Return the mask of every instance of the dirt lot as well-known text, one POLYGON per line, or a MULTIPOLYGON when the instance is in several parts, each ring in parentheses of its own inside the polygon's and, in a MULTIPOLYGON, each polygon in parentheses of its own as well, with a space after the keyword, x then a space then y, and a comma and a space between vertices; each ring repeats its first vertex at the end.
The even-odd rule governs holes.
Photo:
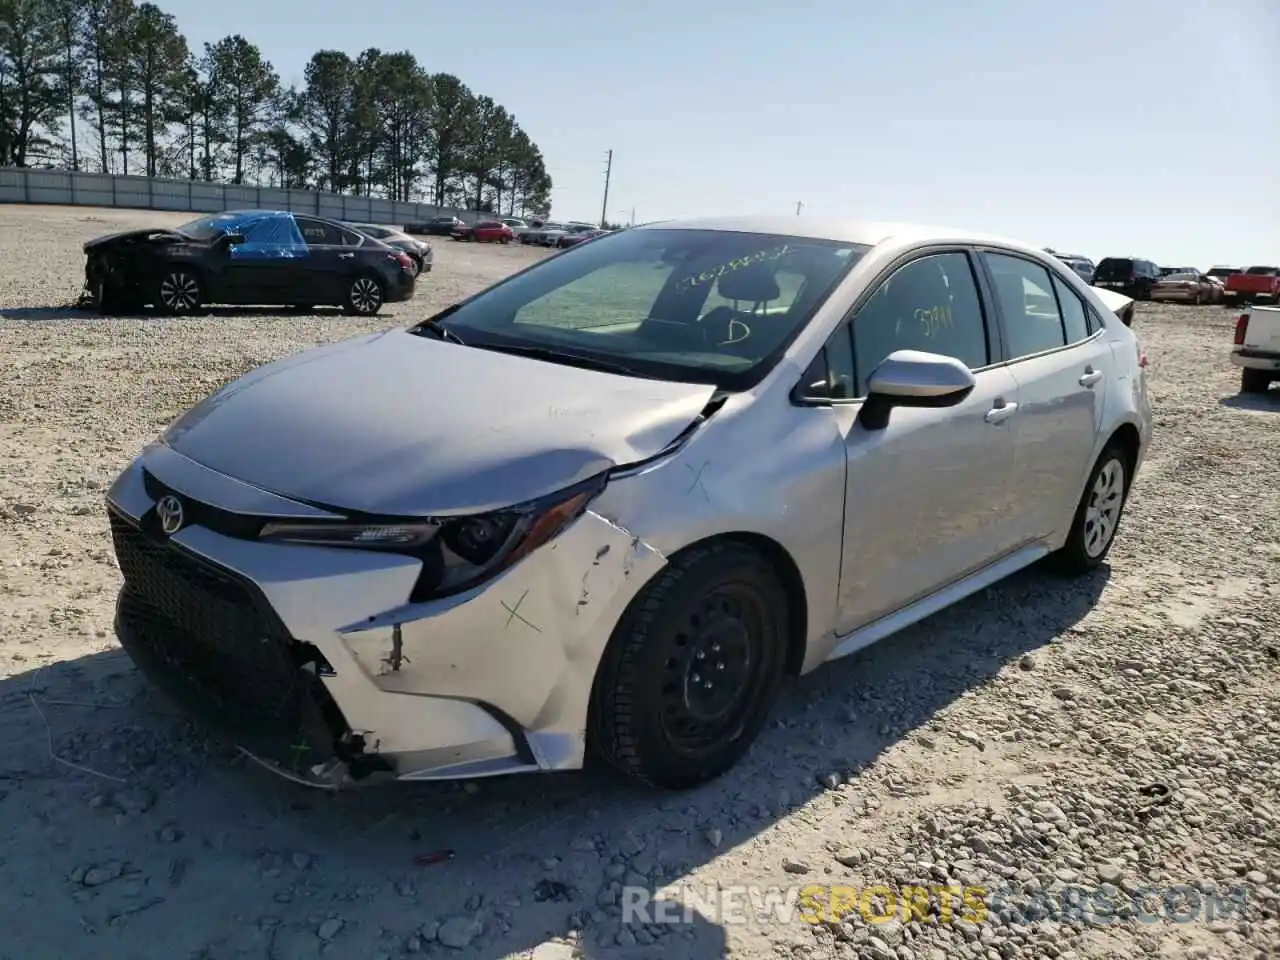
POLYGON ((1107 569, 1069 585, 1034 569, 872 649, 795 684, 748 762, 720 782, 686 795, 653 795, 597 773, 328 795, 297 788, 248 765, 145 689, 110 634, 118 578, 102 508, 103 489, 139 448, 191 403, 258 364, 321 342, 407 321, 507 273, 538 253, 439 242, 436 268, 415 299, 368 323, 333 313, 308 317, 223 313, 187 321, 92 318, 66 308, 79 291, 84 239, 161 219, 142 213, 0 206, 0 787, 0 958, 252 958, 452 956, 763 958, 1267 957, 1280 948, 1280 394, 1244 401, 1226 357, 1233 315, 1220 309, 1141 306, 1137 326, 1150 351, 1158 432, 1107 569), (751 896, 694 912, 688 923, 621 923, 620 886, 689 885, 702 895, 720 886, 897 885, 984 886, 993 909, 983 924, 952 921, 868 923, 858 909, 843 923, 764 923, 734 914, 751 896), (1083 915, 1033 913, 1038 893, 1069 887, 1096 894, 1083 915))

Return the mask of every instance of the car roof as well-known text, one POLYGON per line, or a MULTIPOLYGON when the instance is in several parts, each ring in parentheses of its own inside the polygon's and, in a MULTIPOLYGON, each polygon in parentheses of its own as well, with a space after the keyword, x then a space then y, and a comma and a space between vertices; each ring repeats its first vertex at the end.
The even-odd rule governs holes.
POLYGON ((219 218, 237 219, 245 222, 265 219, 289 217, 293 216, 292 211, 255 209, 244 209, 242 210, 230 210, 217 214, 211 214, 210 217, 219 218))
POLYGON ((632 229, 679 229, 758 233, 842 242, 873 246, 890 241, 903 244, 934 241, 989 243, 1043 256, 1044 251, 1022 241, 1002 236, 948 227, 900 222, 778 215, 707 218, 651 222, 632 229))

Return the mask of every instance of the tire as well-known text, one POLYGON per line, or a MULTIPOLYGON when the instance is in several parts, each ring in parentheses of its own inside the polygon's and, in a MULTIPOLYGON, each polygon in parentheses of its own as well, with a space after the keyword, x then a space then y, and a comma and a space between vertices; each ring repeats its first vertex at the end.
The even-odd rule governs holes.
POLYGON ((171 315, 189 315, 198 311, 202 303, 202 289, 199 276, 191 270, 183 267, 167 267, 161 274, 156 284, 155 305, 161 312, 171 315))
POLYGON ((1098 567, 1106 558, 1114 542, 1132 480, 1132 457, 1122 445, 1112 442, 1101 453, 1090 474, 1074 516, 1072 526, 1065 543, 1052 557, 1055 567, 1066 575, 1082 575, 1098 567), (1095 531, 1101 535, 1101 541, 1095 536, 1095 531))
POLYGON ((735 765, 758 736, 779 693, 784 674, 789 629, 788 598, 774 567, 759 552, 727 540, 691 549, 676 558, 636 596, 614 630, 597 673, 588 723, 588 741, 594 752, 614 768, 643 783, 665 789, 688 789, 717 778, 735 765), (713 665, 722 685, 718 689, 698 671, 713 665))
POLYGON ((343 307, 347 313, 360 316, 372 316, 377 314, 382 307, 385 297, 381 283, 372 276, 362 275, 355 278, 350 284, 343 307))
POLYGON ((1268 392, 1272 376, 1269 371, 1243 368, 1241 372, 1241 393, 1264 394, 1268 392))

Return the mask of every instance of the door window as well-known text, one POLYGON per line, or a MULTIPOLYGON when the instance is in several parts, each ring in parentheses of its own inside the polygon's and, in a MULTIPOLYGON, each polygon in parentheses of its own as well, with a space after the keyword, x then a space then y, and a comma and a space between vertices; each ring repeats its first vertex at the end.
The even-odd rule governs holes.
POLYGON ((800 396, 808 400, 855 400, 855 373, 850 324, 844 323, 835 332, 810 365, 800 385, 800 396))
POLYGON ((975 370, 990 363, 985 318, 967 253, 955 252, 927 256, 904 265, 885 281, 853 316, 853 338, 857 395, 865 397, 867 381, 874 370, 889 354, 902 349, 913 349, 953 357, 975 370))
POLYGON ((1067 342, 1062 319, 1048 270, 1044 267, 1019 257, 986 252, 983 258, 992 275, 995 296, 1000 308, 1008 341, 1008 353, 1012 360, 1065 346, 1067 342))
POLYGON ((1067 343, 1074 343, 1087 339, 1091 332, 1086 316, 1085 307, 1079 296, 1055 275, 1052 279, 1059 306, 1067 343))
POLYGON ((337 228, 325 222, 297 216, 296 222, 304 240, 309 246, 338 246, 343 245, 342 232, 337 228))

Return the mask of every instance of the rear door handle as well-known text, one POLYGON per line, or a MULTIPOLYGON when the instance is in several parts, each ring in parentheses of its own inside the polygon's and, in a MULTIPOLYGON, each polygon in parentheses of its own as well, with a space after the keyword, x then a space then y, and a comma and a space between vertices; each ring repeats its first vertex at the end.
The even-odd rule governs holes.
POLYGON ((1006 402, 1002 400, 997 400, 996 404, 985 414, 984 419, 988 424, 999 424, 1014 414, 1018 408, 1017 402, 1006 402))
POLYGON ((1080 385, 1090 389, 1103 379, 1103 373, 1099 371, 1094 371, 1091 367, 1086 369, 1085 373, 1079 378, 1080 385))

